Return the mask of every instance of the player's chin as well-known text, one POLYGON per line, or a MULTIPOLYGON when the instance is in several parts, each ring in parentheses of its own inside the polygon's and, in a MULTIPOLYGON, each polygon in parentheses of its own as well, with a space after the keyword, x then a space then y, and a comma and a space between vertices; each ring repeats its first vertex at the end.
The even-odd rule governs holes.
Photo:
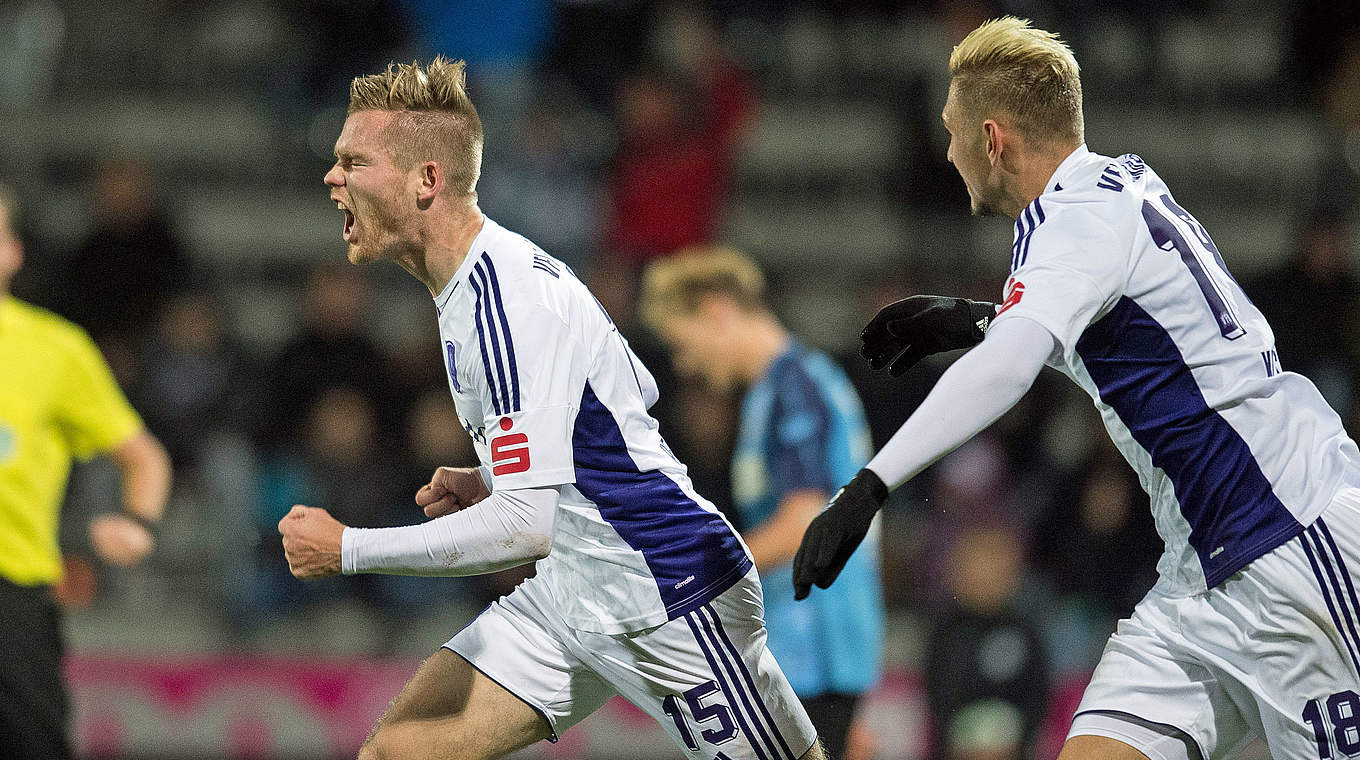
POLYGON ((348 261, 352 264, 364 264, 371 263, 377 259, 371 251, 356 243, 350 243, 348 247, 347 254, 348 261))

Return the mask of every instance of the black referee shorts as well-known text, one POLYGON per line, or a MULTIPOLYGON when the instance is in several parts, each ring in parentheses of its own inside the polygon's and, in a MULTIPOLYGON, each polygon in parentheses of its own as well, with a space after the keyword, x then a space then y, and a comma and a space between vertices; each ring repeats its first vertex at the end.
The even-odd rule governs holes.
POLYGON ((0 757, 40 760, 68 760, 71 754, 66 735, 68 708, 61 667, 64 649, 59 611, 46 586, 22 587, 0 577, 0 757))

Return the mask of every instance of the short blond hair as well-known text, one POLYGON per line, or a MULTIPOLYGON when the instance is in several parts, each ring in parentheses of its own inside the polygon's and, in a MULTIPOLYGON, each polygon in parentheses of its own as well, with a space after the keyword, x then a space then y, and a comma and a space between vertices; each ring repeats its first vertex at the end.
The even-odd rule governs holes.
POLYGON ((1079 66, 1071 50, 1056 34, 1032 27, 1029 20, 1006 16, 986 22, 967 35, 951 52, 949 66, 956 99, 968 119, 976 121, 999 116, 1027 137, 1044 143, 1084 141, 1084 124, 1079 66))
POLYGON ((483 144, 483 129, 477 112, 466 91, 466 63, 438 56, 423 68, 417 60, 408 65, 391 63, 384 72, 355 78, 351 84, 348 114, 373 110, 398 112, 384 132, 389 151, 399 166, 409 169, 424 161, 436 161, 444 170, 447 187, 461 195, 473 195, 480 173, 483 144))
POLYGON ((669 315, 693 315, 706 297, 716 295, 733 299, 742 310, 750 312, 765 310, 765 280, 760 270, 750 258, 735 249, 725 246, 697 246, 684 249, 668 257, 656 260, 647 267, 643 276, 640 310, 644 323, 653 330, 660 331, 669 315))

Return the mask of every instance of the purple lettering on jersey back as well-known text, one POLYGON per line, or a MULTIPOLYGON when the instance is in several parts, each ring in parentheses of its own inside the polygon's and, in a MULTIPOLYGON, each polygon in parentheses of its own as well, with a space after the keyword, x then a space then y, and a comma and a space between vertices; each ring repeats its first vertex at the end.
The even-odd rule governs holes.
MULTIPOLYGON (((1171 220, 1149 201, 1144 200, 1142 208, 1142 214, 1155 244, 1163 250, 1178 252, 1187 269, 1195 280, 1205 299, 1223 337, 1233 341, 1247 334, 1227 296, 1223 293, 1208 271, 1195 246, 1190 243, 1171 220)), ((1180 220, 1185 222, 1194 232, 1201 247, 1210 252, 1223 273, 1231 281, 1214 244, 1197 221, 1172 201, 1168 194, 1160 197, 1180 220)))

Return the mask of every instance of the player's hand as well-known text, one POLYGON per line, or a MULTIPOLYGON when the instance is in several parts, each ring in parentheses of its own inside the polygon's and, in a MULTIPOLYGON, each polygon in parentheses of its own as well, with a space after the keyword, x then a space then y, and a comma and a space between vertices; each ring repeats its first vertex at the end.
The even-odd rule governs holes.
POLYGON ((120 514, 103 514, 94 518, 89 524, 88 533, 92 548, 103 561, 119 567, 131 567, 141 562, 154 549, 155 539, 151 532, 135 520, 120 514))
POLYGON ((891 376, 899 377, 924 357, 938 352, 971 347, 980 342, 997 310, 994 304, 959 298, 924 295, 917 295, 890 304, 879 311, 861 333, 861 352, 873 370, 887 368, 891 376))
POLYGON ((477 468, 460 468, 440 467, 434 473, 429 484, 422 487, 415 496, 416 503, 423 508, 425 515, 430 518, 437 518, 460 510, 487 498, 490 494, 477 468))
POLYGON ((334 518, 324 509, 295 505, 291 510, 278 524, 286 559, 290 570, 295 577, 305 580, 341 574, 341 552, 343 531, 346 526, 334 518))
POLYGON ((812 583, 824 589, 830 586, 867 533, 875 515, 888 495, 888 489, 876 474, 866 468, 860 470, 850 481, 832 496, 826 508, 812 521, 804 535, 793 562, 793 580, 796 600, 802 600, 809 595, 812 583))

